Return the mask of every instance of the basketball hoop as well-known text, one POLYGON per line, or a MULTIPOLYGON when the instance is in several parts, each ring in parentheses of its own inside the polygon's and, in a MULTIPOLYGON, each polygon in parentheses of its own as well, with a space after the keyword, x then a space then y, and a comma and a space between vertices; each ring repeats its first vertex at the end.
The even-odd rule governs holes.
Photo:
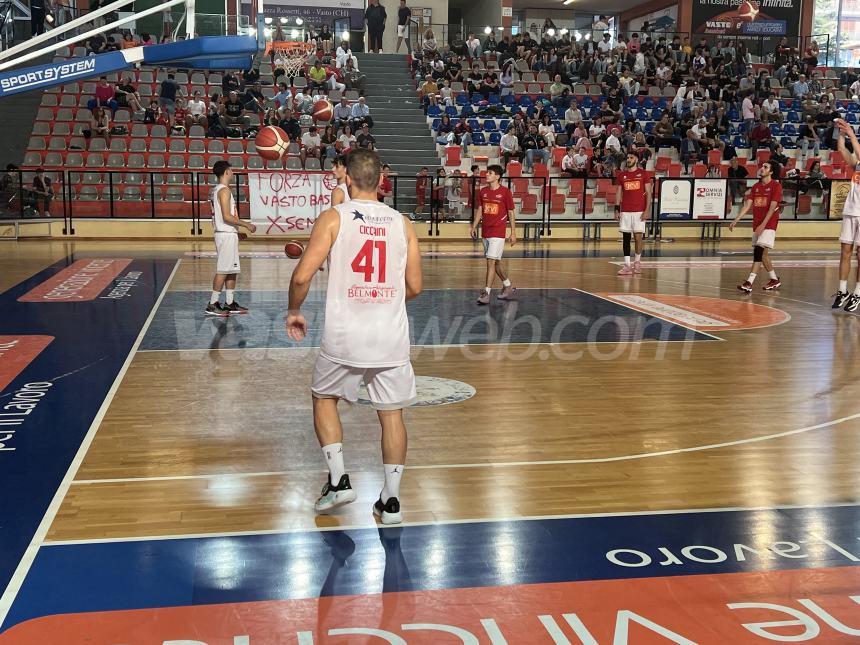
POLYGON ((275 42, 271 43, 271 47, 275 52, 275 56, 281 58, 283 62, 283 66, 286 76, 290 78, 295 78, 306 62, 311 54, 315 51, 315 47, 313 43, 294 41, 289 41, 285 42, 275 42))

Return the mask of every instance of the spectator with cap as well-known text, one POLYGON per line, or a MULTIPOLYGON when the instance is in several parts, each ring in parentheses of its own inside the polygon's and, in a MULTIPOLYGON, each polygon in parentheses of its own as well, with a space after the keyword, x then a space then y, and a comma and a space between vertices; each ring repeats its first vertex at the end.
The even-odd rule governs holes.
POLYGON ((364 123, 356 137, 356 141, 359 148, 364 148, 372 150, 376 150, 376 141, 370 131, 368 124, 364 123))

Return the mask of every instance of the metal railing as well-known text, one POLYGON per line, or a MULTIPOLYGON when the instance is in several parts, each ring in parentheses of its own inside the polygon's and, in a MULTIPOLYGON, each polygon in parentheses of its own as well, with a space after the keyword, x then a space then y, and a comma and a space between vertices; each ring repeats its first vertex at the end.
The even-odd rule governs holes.
MULTIPOLYGON (((63 234, 74 234, 74 220, 83 218, 112 219, 190 220, 192 235, 202 235, 202 218, 209 218, 208 195, 215 178, 207 171, 164 169, 82 169, 45 171, 52 187, 52 197, 32 189, 34 169, 18 169, 0 175, 0 219, 30 220, 39 219, 63 219, 63 234)), ((556 176, 503 177, 502 184, 512 191, 517 202, 517 222, 527 226, 526 237, 551 236, 554 224, 582 224, 584 238, 600 238, 600 225, 614 223, 617 183, 611 178, 556 176)), ((438 237, 442 223, 474 221, 477 205, 476 194, 485 184, 483 177, 443 176, 404 177, 391 174, 393 192, 391 206, 428 226, 427 235, 438 237)), ((822 221, 830 218, 833 183, 837 182, 842 193, 848 178, 817 179, 781 179, 785 203, 781 215, 781 220, 822 221)), ((690 213, 685 222, 705 227, 716 227, 713 234, 718 237, 720 224, 741 207, 744 194, 757 181, 751 178, 743 180, 725 180, 726 200, 722 217, 698 220, 690 213)), ((657 236, 664 219, 659 212, 659 194, 663 182, 670 180, 689 182, 691 196, 696 181, 714 179, 710 177, 660 177, 652 180, 653 207, 649 230, 657 236)), ((235 175, 233 190, 241 218, 250 216, 248 171, 237 171, 235 175)), ((271 172, 305 174, 304 171, 279 170, 271 172)))

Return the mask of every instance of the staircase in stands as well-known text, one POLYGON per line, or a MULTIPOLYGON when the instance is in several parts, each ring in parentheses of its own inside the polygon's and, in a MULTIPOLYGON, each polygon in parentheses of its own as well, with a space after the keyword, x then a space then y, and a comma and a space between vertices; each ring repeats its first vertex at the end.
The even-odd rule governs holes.
POLYGON ((441 162, 432 138, 428 136, 427 123, 408 66, 406 54, 377 54, 361 53, 357 55, 361 72, 367 76, 366 97, 374 120, 373 135, 377 139, 378 150, 384 163, 390 164, 392 171, 398 173, 398 209, 406 213, 412 212, 415 204, 414 193, 414 178, 422 166, 427 166, 432 175, 441 162))

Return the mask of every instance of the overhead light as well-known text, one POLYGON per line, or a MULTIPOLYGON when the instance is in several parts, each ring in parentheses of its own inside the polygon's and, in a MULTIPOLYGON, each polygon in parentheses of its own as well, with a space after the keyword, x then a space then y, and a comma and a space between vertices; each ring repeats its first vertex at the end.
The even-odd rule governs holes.
POLYGON ((350 32, 346 30, 342 32, 342 39, 345 40, 349 40, 350 38, 350 32))
POLYGON ((264 35, 267 39, 272 37, 272 32, 271 28, 266 27, 264 30, 264 35))
POLYGON ((248 30, 248 31, 250 35, 255 37, 257 35, 257 31, 256 28, 252 27, 251 26, 248 30))
POLYGON ((273 20, 271 17, 265 17, 264 20, 265 24, 268 25, 272 24, 273 20))
POLYGON ((296 24, 300 26, 303 24, 303 19, 301 18, 296 18, 296 24))
POLYGON ((587 40, 591 40, 591 33, 586 33, 584 37, 587 40))
POLYGON ((549 37, 554 37, 556 32, 555 33, 555 29, 551 28, 547 30, 547 35, 551 36, 549 37))
POLYGON ((565 35, 569 33, 569 30, 566 28, 562 28, 560 31, 560 35, 565 35))
POLYGON ((564 0, 563 4, 566 5, 572 4, 571 3, 575 0, 564 0))
POLYGON ((295 39, 296 38, 297 38, 299 34, 298 30, 294 29, 291 32, 291 37, 295 39))
POLYGON ((504 32, 504 27, 499 27, 496 29, 500 32, 504 32))
POLYGON ((492 28, 489 26, 485 26, 484 31, 485 34, 488 35, 492 32, 492 28))
POLYGON ((578 42, 582 39, 582 35, 580 32, 576 31, 574 34, 574 37, 577 42, 578 42))

